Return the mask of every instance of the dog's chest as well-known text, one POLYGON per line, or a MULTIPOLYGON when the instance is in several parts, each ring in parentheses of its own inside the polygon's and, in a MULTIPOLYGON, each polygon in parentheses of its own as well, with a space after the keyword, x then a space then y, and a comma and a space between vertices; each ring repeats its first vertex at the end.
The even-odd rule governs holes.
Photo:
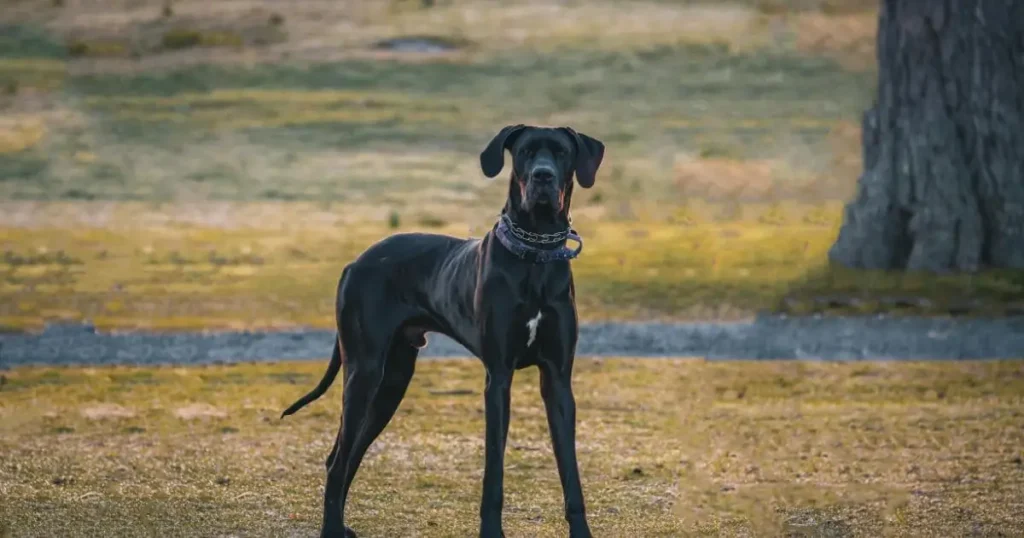
POLYGON ((569 300, 568 290, 561 275, 556 274, 541 267, 536 267, 522 283, 520 291, 520 302, 512 321, 516 326, 512 333, 518 335, 517 342, 519 348, 529 356, 535 355, 538 350, 550 344, 550 340, 560 324, 558 312, 566 309, 560 307, 569 300))
POLYGON ((511 346, 510 355, 513 359, 515 368, 519 369, 538 364, 542 355, 546 355, 545 351, 551 344, 551 331, 556 322, 554 313, 539 308, 521 311, 520 315, 516 316, 510 331, 511 337, 510 342, 511 346))
POLYGON ((562 340, 571 336, 567 333, 572 325, 572 321, 566 318, 566 308, 547 306, 520 310, 519 315, 515 316, 510 332, 510 355, 514 358, 515 368, 519 369, 539 364, 541 360, 552 360, 560 355, 564 346, 562 340))
POLYGON ((526 297, 516 310, 516 314, 511 321, 514 326, 512 333, 518 335, 516 339, 522 348, 529 349, 538 347, 538 342, 542 327, 550 326, 554 314, 550 311, 550 306, 542 294, 531 297, 526 297))
POLYGON ((530 349, 536 341, 538 329, 543 316, 543 311, 538 309, 536 315, 528 320, 525 325, 527 330, 527 338, 526 347, 530 349))

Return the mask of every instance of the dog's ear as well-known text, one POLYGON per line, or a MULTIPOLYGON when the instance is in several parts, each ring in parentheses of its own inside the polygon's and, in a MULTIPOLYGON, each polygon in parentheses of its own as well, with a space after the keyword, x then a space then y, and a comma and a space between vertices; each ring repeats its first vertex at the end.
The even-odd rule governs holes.
POLYGON ((595 182, 596 173, 603 159, 605 148, 604 144, 600 141, 567 127, 561 128, 569 134, 576 147, 576 160, 575 167, 576 179, 582 188, 591 188, 595 182))
POLYGON ((492 178, 500 173, 504 165, 504 152, 509 146, 513 144, 520 133, 524 130, 526 126, 522 124, 504 126, 499 132, 490 142, 480 155, 480 162, 482 170, 488 178, 492 178))

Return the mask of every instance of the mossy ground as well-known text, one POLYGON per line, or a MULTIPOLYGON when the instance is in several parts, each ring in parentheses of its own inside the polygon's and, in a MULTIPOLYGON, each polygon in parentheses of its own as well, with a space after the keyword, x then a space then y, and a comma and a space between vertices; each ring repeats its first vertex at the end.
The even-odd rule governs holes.
MULTIPOLYGON (((580 359, 573 380, 578 403, 579 458, 592 527, 599 536, 825 536, 1014 536, 1024 527, 1023 368, 1019 362, 853 363, 741 362, 716 363, 687 359, 580 359)), ((0 529, 3 536, 314 536, 319 522, 324 460, 338 426, 342 384, 296 415, 280 421, 279 412, 316 383, 325 365, 318 361, 256 365, 189 367, 22 368, 5 372, 0 399, 0 529)), ((409 392, 395 419, 372 447, 355 482, 348 515, 361 536, 467 536, 476 530, 483 448, 482 367, 474 360, 422 360, 409 392)), ((505 526, 510 536, 565 536, 560 491, 534 369, 516 374, 506 468, 505 526)))

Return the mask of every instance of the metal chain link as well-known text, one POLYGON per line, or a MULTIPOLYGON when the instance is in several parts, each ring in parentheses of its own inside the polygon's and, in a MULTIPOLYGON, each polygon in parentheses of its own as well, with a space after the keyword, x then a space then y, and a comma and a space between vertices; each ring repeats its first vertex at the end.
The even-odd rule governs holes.
POLYGON ((519 239, 529 242, 540 244, 549 244, 558 243, 566 240, 570 232, 570 228, 563 231, 546 234, 537 234, 522 229, 516 226, 506 214, 502 214, 501 217, 505 222, 512 234, 519 239))

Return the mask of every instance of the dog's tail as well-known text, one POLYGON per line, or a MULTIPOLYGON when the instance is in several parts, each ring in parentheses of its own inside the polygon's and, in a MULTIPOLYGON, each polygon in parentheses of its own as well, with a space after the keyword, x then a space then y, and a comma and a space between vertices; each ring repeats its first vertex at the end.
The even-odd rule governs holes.
POLYGON ((294 413, 306 405, 317 399, 327 391, 335 379, 343 363, 342 356, 342 351, 339 338, 335 338, 333 352, 327 369, 319 383, 315 388, 295 402, 282 413, 281 418, 283 418, 294 413))

